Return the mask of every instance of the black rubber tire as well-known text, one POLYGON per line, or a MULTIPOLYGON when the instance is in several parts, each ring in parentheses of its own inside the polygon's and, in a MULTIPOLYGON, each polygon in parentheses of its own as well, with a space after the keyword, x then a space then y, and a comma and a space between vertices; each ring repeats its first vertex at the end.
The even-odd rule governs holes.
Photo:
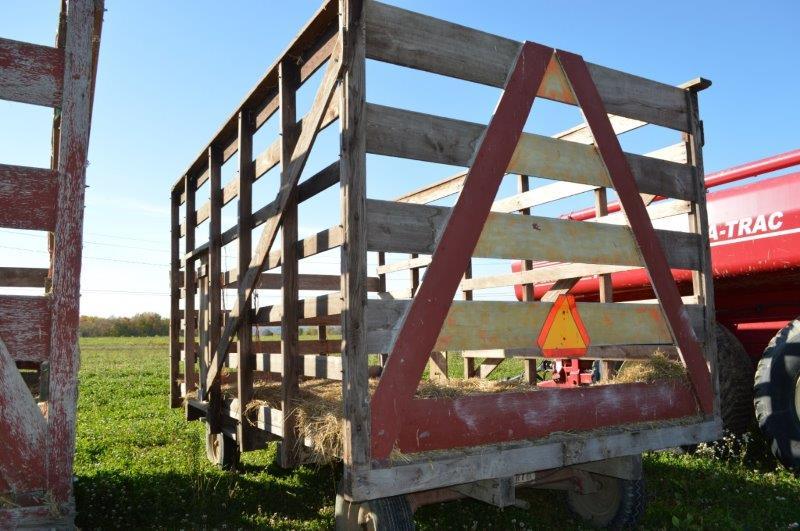
POLYGON ((796 472, 800 472, 800 319, 795 319, 775 335, 767 346, 757 368, 755 376, 755 413, 760 429, 770 446, 773 454, 784 466, 796 472))
POLYGON ((737 435, 745 434, 754 422, 752 382, 754 373, 753 364, 744 347, 731 331, 717 323, 716 331, 720 392, 720 406, 723 428, 730 433, 737 435))
POLYGON ((394 496, 364 502, 363 507, 368 512, 367 516, 366 529, 370 531, 413 531, 415 528, 412 510, 405 496, 394 496))
POLYGON ((646 503, 646 493, 643 479, 629 480, 596 474, 590 474, 593 479, 600 484, 600 492, 582 494, 574 490, 568 490, 567 495, 567 505, 571 512, 593 527, 612 529, 623 529, 632 528, 636 526, 644 514, 646 503))
POLYGON ((206 450, 206 456, 211 463, 223 470, 237 470, 240 460, 240 452, 237 442, 223 433, 215 434, 211 434, 209 425, 206 423, 206 434, 205 438, 206 450))

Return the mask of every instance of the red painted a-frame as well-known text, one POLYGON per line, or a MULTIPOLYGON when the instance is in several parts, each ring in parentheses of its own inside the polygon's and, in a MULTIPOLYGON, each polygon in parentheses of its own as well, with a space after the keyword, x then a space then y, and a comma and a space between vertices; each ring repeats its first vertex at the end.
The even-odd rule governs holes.
POLYGON ((616 424, 682 417, 701 412, 712 413, 714 396, 710 374, 671 273, 664 253, 601 99, 582 57, 529 42, 524 42, 509 75, 496 110, 476 150, 461 193, 438 242, 424 278, 404 318, 371 405, 371 458, 384 461, 396 445, 404 453, 540 437, 562 429, 591 429, 616 424), (624 210, 667 323, 689 374, 690 385, 672 382, 620 385, 461 397, 456 399, 414 399, 414 394, 446 318, 458 286, 479 239, 499 186, 508 168, 540 85, 550 75, 563 76, 572 92, 572 100, 583 110, 597 149, 624 210), (546 415, 556 406, 567 411, 587 401, 608 404, 597 417, 580 418, 546 415))

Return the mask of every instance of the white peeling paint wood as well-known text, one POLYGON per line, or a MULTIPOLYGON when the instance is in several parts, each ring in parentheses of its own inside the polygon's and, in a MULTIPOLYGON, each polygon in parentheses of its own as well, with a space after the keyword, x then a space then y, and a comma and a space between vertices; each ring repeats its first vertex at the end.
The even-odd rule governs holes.
POLYGON ((7 347, 13 359, 19 361, 45 361, 49 355, 51 326, 50 315, 50 301, 49 297, 33 296, 8 296, 0 296, 0 337, 4 338, 7 347))
POLYGON ((67 5, 66 24, 67 32, 64 51, 63 103, 61 107, 60 143, 58 155, 59 186, 52 258, 52 315, 50 369, 50 395, 47 438, 48 489, 56 503, 64 504, 70 500, 75 430, 75 419, 77 392, 79 299, 86 160, 90 129, 91 107, 91 92, 93 71, 92 46, 95 9, 103 10, 102 0, 69 0, 67 5))
POLYGON ((0 99, 43 106, 56 107, 61 105, 62 87, 64 76, 64 56, 62 51, 55 48, 0 38, 0 99))

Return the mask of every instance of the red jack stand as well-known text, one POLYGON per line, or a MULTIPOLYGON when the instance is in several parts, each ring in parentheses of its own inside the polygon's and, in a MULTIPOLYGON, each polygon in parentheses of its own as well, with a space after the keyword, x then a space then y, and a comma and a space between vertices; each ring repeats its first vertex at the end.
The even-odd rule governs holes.
POLYGON ((568 359, 555 360, 555 366, 551 380, 543 381, 539 385, 543 387, 574 387, 591 384, 593 376, 592 360, 568 359))

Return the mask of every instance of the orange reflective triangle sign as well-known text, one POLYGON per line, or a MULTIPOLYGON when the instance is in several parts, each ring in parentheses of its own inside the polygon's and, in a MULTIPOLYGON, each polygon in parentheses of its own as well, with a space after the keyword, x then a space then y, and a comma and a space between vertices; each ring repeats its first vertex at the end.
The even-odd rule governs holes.
POLYGON ((588 334, 580 317, 573 295, 560 295, 554 303, 545 321, 538 338, 537 343, 545 357, 558 358, 579 357, 585 355, 590 342, 588 334))

